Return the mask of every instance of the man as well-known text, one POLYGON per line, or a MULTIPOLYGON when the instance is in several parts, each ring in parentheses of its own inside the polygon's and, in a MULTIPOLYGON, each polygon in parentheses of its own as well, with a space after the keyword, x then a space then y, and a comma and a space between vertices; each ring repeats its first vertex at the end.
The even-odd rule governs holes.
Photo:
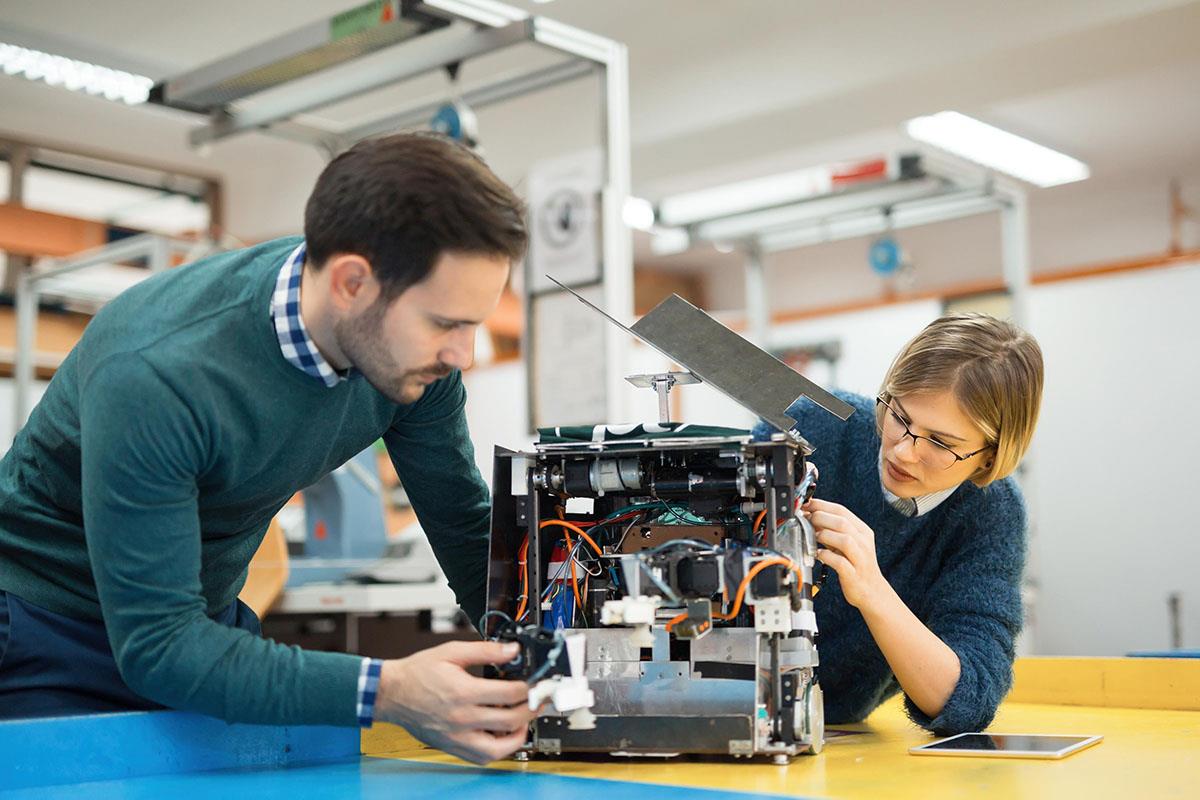
POLYGON ((166 706, 255 723, 345 725, 396 722, 427 743, 479 763, 507 756, 523 743, 530 714, 524 683, 473 678, 464 667, 508 661, 514 653, 494 642, 452 643, 387 662, 288 647, 260 638, 257 620, 236 598, 267 524, 289 497, 382 437, 458 600, 474 621, 484 610, 489 501, 468 440, 460 371, 471 365, 475 331, 494 307, 526 240, 521 201, 475 155, 446 140, 426 135, 398 135, 360 143, 327 165, 307 202, 304 235, 212 257, 155 277, 122 294, 99 313, 62 366, 0 466, 0 718, 166 706))

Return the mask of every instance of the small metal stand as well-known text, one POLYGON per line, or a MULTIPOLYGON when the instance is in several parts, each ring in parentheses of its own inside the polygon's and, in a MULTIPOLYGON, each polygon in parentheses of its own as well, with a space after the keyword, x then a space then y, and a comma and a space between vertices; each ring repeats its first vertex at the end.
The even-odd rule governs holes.
POLYGON ((636 387, 654 389, 658 397, 660 423, 665 425, 670 423, 669 392, 676 384, 683 385, 701 383, 700 379, 690 372, 684 371, 673 371, 664 373, 631 375, 626 377, 627 381, 636 387))

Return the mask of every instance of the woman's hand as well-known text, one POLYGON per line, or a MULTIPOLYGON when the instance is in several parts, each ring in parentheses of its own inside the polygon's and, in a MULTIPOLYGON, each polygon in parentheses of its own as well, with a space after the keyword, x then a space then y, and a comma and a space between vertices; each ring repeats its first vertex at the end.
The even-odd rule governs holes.
POLYGON ((873 530, 842 505, 813 498, 801 508, 815 528, 819 548, 815 558, 836 571, 843 594, 849 603, 865 613, 877 602, 885 598, 890 588, 881 572, 877 560, 873 530))

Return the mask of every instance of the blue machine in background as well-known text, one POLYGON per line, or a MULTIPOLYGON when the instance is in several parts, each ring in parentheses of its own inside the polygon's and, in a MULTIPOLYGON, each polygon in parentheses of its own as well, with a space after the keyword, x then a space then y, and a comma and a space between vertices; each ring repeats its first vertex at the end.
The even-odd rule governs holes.
POLYGON ((368 448, 303 491, 306 535, 301 552, 290 558, 288 587, 317 582, 335 582, 364 571, 387 554, 389 546, 380 479, 374 449, 368 448))
POLYGON ((376 450, 368 448, 303 491, 304 507, 304 526, 295 526, 289 538, 289 575, 286 587, 291 588, 317 583, 425 583, 444 579, 425 534, 417 522, 395 532, 389 532, 384 511, 385 488, 379 476, 376 450))

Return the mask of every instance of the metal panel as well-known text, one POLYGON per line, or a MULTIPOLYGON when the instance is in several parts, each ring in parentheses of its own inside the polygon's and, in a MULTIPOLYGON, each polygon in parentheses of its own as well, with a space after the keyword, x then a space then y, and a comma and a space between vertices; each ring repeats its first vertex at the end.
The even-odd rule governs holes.
POLYGON ((781 430, 790 430, 796 422, 784 412, 800 396, 806 396, 844 421, 853 413, 853 407, 837 398, 766 352, 760 349, 677 295, 668 297, 631 327, 626 326, 567 287, 558 284, 616 325, 642 340, 733 400, 781 430))
POLYGON ((558 739, 561 751, 576 751, 642 753, 704 753, 718 755, 730 755, 731 742, 753 740, 753 715, 722 716, 706 714, 702 716, 597 717, 595 729, 589 730, 570 730, 564 718, 542 718, 537 723, 537 740, 558 739))
POLYGON ((757 659, 758 636, 752 628, 716 628, 707 635, 699 639, 693 640, 690 647, 692 660, 696 662, 707 661, 755 664, 757 659))
POLYGON ((634 333, 691 371, 707 383, 782 430, 789 430, 796 422, 785 413, 790 405, 801 396, 806 396, 844 421, 853 413, 853 407, 837 398, 783 363, 727 328, 701 310, 676 295, 671 295, 631 327, 634 333))

